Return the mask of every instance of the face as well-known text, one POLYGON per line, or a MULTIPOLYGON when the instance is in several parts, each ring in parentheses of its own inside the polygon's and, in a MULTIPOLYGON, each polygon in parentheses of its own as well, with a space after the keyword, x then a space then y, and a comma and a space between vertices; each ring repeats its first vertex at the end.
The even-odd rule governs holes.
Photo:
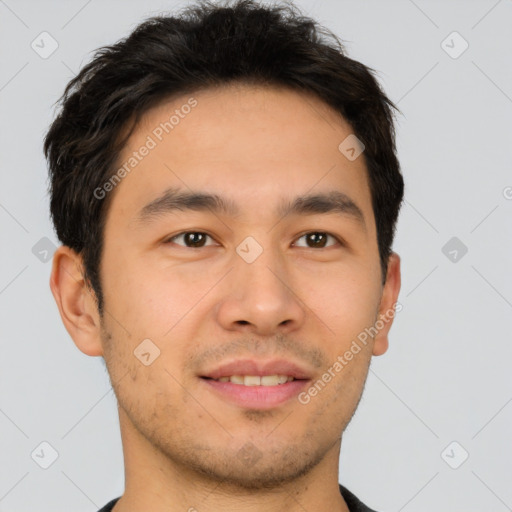
POLYGON ((118 167, 127 164, 121 181, 115 186, 106 221, 100 272, 105 306, 99 342, 118 401, 127 465, 151 450, 162 462, 163 472, 176 468, 247 488, 276 486, 301 476, 324 461, 337 462, 340 438, 360 399, 371 356, 386 351, 389 324, 375 337, 361 336, 397 299, 396 279, 382 288, 376 231, 364 155, 351 161, 337 147, 352 131, 350 125, 316 98, 282 89, 234 86, 203 91, 156 106, 144 116, 121 156, 118 167))

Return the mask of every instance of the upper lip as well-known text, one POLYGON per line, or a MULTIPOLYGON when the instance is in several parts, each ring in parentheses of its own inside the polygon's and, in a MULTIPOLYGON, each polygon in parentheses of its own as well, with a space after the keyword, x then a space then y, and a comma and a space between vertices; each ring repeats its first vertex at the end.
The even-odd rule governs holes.
POLYGON ((282 375, 291 376, 297 379, 310 379, 309 372, 297 364, 283 359, 266 361, 251 359, 241 359, 222 364, 214 369, 200 376, 215 379, 236 375, 249 376, 282 375))

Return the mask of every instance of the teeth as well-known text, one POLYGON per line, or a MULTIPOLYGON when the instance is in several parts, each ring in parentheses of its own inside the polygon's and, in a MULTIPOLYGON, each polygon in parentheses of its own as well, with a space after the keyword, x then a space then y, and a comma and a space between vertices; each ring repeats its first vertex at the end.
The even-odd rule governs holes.
MULTIPOLYGON (((273 375, 271 376, 262 376, 260 379, 260 384, 263 386, 275 386, 279 384, 280 384, 278 375, 273 375)), ((280 376, 283 377, 285 376, 280 376)))
POLYGON ((261 384, 261 377, 257 376, 244 376, 243 379, 243 384, 246 386, 260 386, 261 384))
POLYGON ((247 375, 247 376, 234 375, 229 377, 222 377, 216 380, 220 382, 230 382, 236 384, 248 386, 274 386, 283 384, 291 381, 295 379, 291 376, 281 375, 252 376, 247 375))

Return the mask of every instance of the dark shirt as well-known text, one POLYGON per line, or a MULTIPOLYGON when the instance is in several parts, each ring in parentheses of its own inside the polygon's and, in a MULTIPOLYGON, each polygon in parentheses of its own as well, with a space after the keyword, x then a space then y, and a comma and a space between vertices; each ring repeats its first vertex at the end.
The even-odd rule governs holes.
MULTIPOLYGON (((375 512, 374 510, 369 508, 365 505, 354 495, 347 489, 340 485, 340 491, 350 511, 351 512, 375 512)), ((111 512, 114 506, 120 498, 120 497, 114 499, 102 508, 99 512, 111 512)))

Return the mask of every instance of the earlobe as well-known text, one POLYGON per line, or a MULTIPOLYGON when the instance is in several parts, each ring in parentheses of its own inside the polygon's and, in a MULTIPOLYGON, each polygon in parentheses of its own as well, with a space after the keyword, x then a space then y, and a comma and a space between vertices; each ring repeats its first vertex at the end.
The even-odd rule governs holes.
POLYGON ((66 246, 60 246, 54 254, 50 283, 50 287, 58 307, 63 322, 66 329, 79 349, 84 353, 90 356, 99 356, 103 354, 101 339, 100 319, 94 295, 87 285, 84 279, 83 265, 81 257, 74 251, 66 246))
POLYGON ((386 281, 383 288, 382 295, 377 318, 377 324, 378 332, 375 336, 373 350, 373 355, 377 356, 383 354, 387 351, 389 344, 388 335, 395 316, 399 309, 397 305, 398 296, 400 291, 401 283, 400 256, 396 253, 392 252, 389 257, 386 281))

